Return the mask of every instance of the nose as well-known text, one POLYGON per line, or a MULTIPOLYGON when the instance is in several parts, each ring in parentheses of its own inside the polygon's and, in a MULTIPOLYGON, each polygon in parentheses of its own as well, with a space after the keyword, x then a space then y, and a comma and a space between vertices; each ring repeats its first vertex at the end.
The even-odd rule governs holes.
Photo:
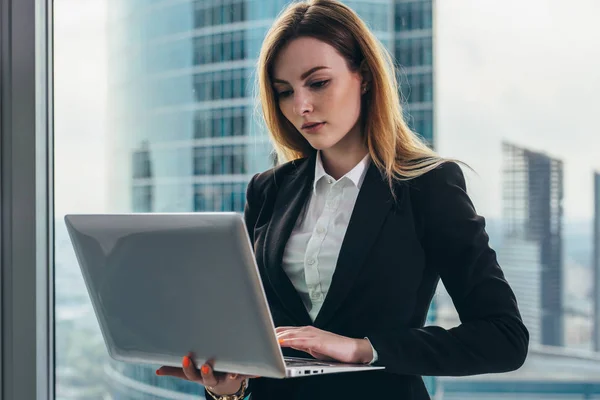
POLYGON ((294 111, 297 115, 301 116, 311 112, 313 108, 312 102, 310 96, 304 92, 298 91, 294 97, 294 111))

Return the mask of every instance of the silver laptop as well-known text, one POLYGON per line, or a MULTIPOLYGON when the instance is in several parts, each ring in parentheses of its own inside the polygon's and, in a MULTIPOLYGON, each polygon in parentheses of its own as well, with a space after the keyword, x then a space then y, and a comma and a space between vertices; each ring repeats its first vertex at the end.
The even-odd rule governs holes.
POLYGON ((384 367, 333 363, 301 358, 284 358, 276 337, 273 323, 242 214, 236 213, 182 213, 178 214, 138 214, 66 215, 65 221, 108 352, 112 358, 123 362, 180 366, 182 357, 191 351, 195 356, 193 361, 199 366, 209 359, 214 359, 214 370, 277 378, 380 369, 384 367))

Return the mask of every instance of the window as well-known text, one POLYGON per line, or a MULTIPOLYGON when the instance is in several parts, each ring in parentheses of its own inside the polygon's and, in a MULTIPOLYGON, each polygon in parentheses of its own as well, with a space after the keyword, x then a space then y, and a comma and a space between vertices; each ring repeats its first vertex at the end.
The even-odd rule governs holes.
MULTIPOLYGON (((20 222, 10 227, 13 251, 29 247, 38 256, 46 244, 54 254, 53 271, 35 267, 20 275, 43 280, 36 272, 54 273, 54 292, 46 296, 49 303, 54 299, 54 333, 41 341, 54 344, 48 364, 38 363, 35 369, 56 365, 48 376, 56 385, 56 400, 70 398, 131 400, 160 398, 161 390, 172 391, 164 398, 201 397, 200 386, 183 381, 158 379, 152 366, 120 363, 109 358, 63 220, 65 213, 93 213, 243 211, 247 181, 256 173, 271 167, 272 150, 254 115, 252 68, 243 67, 256 58, 269 22, 288 0, 107 0, 69 1, 2 0, 2 33, 0 59, 22 75, 2 74, 2 102, 2 117, 9 109, 21 136, 5 131, 9 120, 2 119, 2 147, 1 219, 4 234, 9 220, 20 222), (52 3, 53 91, 48 109, 52 137, 39 137, 45 116, 28 114, 30 109, 41 113, 46 108, 32 96, 46 80, 32 73, 45 64, 42 57, 36 65, 21 65, 23 52, 44 44, 18 32, 33 27, 34 14, 27 20, 8 20, 26 14, 28 8, 42 15, 45 3, 52 3), (37 175, 31 174, 34 152, 24 143, 47 140, 54 153, 52 170, 43 171, 44 160, 36 160, 37 175), (54 211, 47 223, 55 229, 47 233, 45 220, 26 219, 54 211), (43 183, 54 198, 33 195, 43 183), (17 214, 15 204, 32 212, 17 214), (24 98, 29 98, 28 107, 16 103, 24 98), (23 181, 3 181, 20 175, 23 181), (33 120, 41 126, 34 135, 33 120)), ((522 7, 522 2, 502 2, 502 11, 475 0, 462 2, 421 0, 354 0, 350 3, 381 35, 403 69, 398 73, 407 123, 443 156, 456 158, 473 167, 477 175, 464 168, 469 193, 478 212, 486 218, 486 229, 500 265, 512 286, 531 337, 531 362, 520 372, 501 376, 425 378, 431 398, 447 400, 568 398, 574 400, 600 398, 595 376, 600 376, 600 322, 600 301, 594 271, 600 271, 600 174, 594 191, 592 178, 600 169, 594 93, 600 92, 597 70, 598 9, 595 2, 548 2, 547 7, 522 7)), ((427 323, 449 328, 460 323, 452 300, 442 285, 434 297, 427 323)), ((28 336, 18 324, 35 319, 32 305, 27 305, 18 320, 2 313, 3 341, 22 346, 5 333, 9 328, 28 336)), ((4 352, 2 377, 28 370, 4 352)), ((34 382, 30 380, 14 387, 20 394, 9 398, 25 399, 34 382)), ((22 291, 34 298, 35 281, 22 291)), ((2 234, 0 250, 6 252, 7 236, 2 234)), ((36 36, 47 32, 43 26, 36 26, 36 36)), ((3 290, 1 302, 12 293, 3 290)), ((37 293, 36 301, 44 302, 44 295, 37 293)), ((36 390, 47 385, 36 381, 36 390)))
POLYGON ((245 130, 245 108, 241 107, 217 109, 196 112, 194 122, 194 138, 217 137, 240 136, 244 134, 245 130))
POLYGON ((423 1, 400 1, 396 3, 395 26, 396 31, 424 30, 432 28, 432 11, 431 0, 425 0, 423 1))
POLYGON ((415 38, 397 39, 395 49, 395 56, 401 66, 405 67, 428 66, 432 66, 432 40, 431 36, 426 38, 415 38))

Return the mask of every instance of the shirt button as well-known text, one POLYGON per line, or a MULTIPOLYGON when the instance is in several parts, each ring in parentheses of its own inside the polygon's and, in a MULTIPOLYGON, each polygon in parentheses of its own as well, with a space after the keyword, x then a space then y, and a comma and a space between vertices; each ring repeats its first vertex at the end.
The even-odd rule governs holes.
POLYGON ((307 261, 309 265, 313 265, 315 262, 315 260, 314 259, 310 259, 307 261))
POLYGON ((329 178, 327 179, 327 183, 332 184, 334 182, 333 179, 329 178))
POLYGON ((321 293, 315 292, 311 292, 310 295, 311 300, 318 301, 322 299, 322 297, 321 293))
POLYGON ((319 234, 323 234, 325 231, 326 230, 322 227, 318 227, 317 229, 317 233, 319 234))

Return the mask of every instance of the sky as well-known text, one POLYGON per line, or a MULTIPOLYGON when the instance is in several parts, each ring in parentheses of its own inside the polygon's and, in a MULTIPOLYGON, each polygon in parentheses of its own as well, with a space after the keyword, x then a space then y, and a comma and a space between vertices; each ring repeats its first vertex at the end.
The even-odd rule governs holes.
MULTIPOLYGON (((436 147, 442 155, 461 159, 475 169, 478 175, 466 171, 469 191, 479 213, 489 218, 501 218, 501 141, 506 140, 565 161, 565 214, 567 219, 589 219, 593 215, 592 170, 600 170, 600 129, 596 121, 600 101, 596 93, 600 92, 600 29, 594 16, 600 15, 600 2, 593 0, 438 0, 436 4, 435 27, 435 69, 436 147)), ((57 217, 69 212, 107 212, 106 120, 107 89, 106 84, 106 16, 104 0, 55 0, 55 55, 55 199, 57 217)))
POLYGON ((596 123, 600 101, 597 94, 600 90, 600 29, 596 20, 600 12, 600 2, 593 0, 564 1, 560 0, 487 0, 437 0, 436 65, 436 100, 438 149, 443 155, 456 157, 468 163, 477 171, 478 175, 469 174, 469 189, 479 213, 492 217, 501 216, 501 168, 502 164, 501 141, 505 140, 564 161, 565 215, 567 219, 590 218, 593 214, 592 173, 594 168, 600 172, 600 129, 596 123))
POLYGON ((107 79, 106 56, 107 58, 105 0, 54 0, 54 53, 55 173, 55 213, 58 218, 67 213, 94 212, 105 212, 107 205, 107 170, 105 152, 106 125, 107 79))

